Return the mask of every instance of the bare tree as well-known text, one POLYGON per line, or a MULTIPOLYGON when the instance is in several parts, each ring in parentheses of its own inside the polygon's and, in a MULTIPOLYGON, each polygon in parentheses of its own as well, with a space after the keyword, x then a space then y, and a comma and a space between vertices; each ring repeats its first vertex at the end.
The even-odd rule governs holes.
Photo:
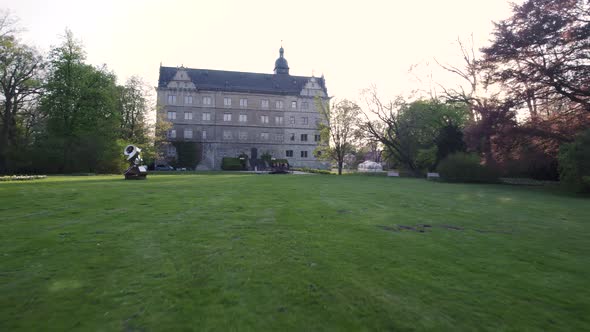
POLYGON ((9 37, 14 38, 18 33, 22 31, 18 24, 18 18, 12 15, 10 11, 6 10, 0 10, 0 39, 8 38, 9 37))
POLYGON ((406 166, 413 171, 417 171, 418 168, 414 161, 412 153, 403 139, 404 135, 404 127, 400 120, 400 111, 406 102, 400 97, 393 101, 383 102, 378 95, 376 87, 373 86, 363 91, 366 107, 362 110, 365 120, 362 125, 362 129, 370 137, 378 141, 383 145, 385 153, 390 156, 394 156, 398 161, 406 166))
POLYGON ((315 151, 316 156, 325 160, 332 160, 336 162, 338 166, 338 174, 341 175, 345 157, 348 154, 354 152, 354 142, 358 139, 359 127, 358 127, 360 112, 360 107, 354 102, 345 99, 340 101, 336 101, 331 104, 318 103, 320 106, 320 112, 322 119, 318 125, 320 131, 321 143, 315 151))
POLYGON ((481 84, 484 79, 482 69, 477 57, 474 45, 473 34, 471 36, 469 44, 465 44, 460 38, 456 38, 459 46, 463 63, 462 67, 446 64, 442 64, 435 59, 436 63, 445 70, 460 77, 463 81, 467 83, 468 89, 466 90, 464 85, 460 85, 456 88, 448 88, 438 83, 439 88, 443 91, 443 95, 446 100, 450 102, 461 102, 470 106, 470 118, 473 122, 477 116, 476 109, 482 106, 481 94, 481 90, 486 88, 481 84))

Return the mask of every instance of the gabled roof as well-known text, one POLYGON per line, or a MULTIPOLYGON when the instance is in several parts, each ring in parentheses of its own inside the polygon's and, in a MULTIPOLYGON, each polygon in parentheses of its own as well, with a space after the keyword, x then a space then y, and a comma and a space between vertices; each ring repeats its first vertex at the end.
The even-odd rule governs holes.
MULTIPOLYGON (((165 88, 179 69, 185 69, 196 88, 201 90, 254 93, 292 95, 298 96, 305 85, 312 77, 294 76, 286 74, 269 74, 215 70, 182 68, 172 67, 160 67, 158 87, 165 88)), ((315 78, 316 81, 327 95, 327 90, 325 84, 325 80, 323 78, 315 78)))

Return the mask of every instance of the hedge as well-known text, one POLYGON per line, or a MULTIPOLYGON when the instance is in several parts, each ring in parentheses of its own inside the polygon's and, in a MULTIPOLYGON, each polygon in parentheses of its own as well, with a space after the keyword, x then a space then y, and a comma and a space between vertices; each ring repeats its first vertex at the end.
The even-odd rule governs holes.
POLYGON ((243 170, 244 168, 240 159, 236 158, 224 157, 222 160, 222 164, 221 168, 224 170, 243 170))
POLYGON ((465 182, 488 183, 493 183, 498 182, 499 176, 498 172, 490 167, 480 164, 480 160, 477 155, 462 153, 456 153, 450 155, 441 161, 437 168, 437 171, 440 175, 441 179, 451 182, 465 182))
POLYGON ((291 168, 291 170, 304 172, 311 173, 321 174, 328 175, 332 174, 330 171, 326 170, 315 169, 304 167, 300 168, 291 168))

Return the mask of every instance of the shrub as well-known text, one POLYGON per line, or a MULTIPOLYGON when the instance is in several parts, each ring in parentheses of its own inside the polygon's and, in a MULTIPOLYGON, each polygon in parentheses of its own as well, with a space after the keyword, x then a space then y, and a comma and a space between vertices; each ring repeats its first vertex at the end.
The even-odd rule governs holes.
POLYGON ((221 168, 224 170, 243 170, 243 166, 241 161, 239 158, 235 158, 225 157, 222 160, 222 164, 221 168))
POLYGON ((437 170, 443 180, 454 182, 469 182, 490 183, 498 181, 498 173, 490 167, 483 165, 481 165, 478 156, 472 154, 460 153, 456 153, 450 155, 439 163, 437 170))
POLYGON ((559 179, 557 157, 542 151, 538 147, 530 145, 523 146, 512 154, 513 159, 509 159, 502 162, 501 168, 503 177, 510 177, 514 178, 518 177, 523 178, 529 178, 537 180, 556 181, 559 179))
POLYGON ((576 192, 590 192, 590 130, 585 130, 574 142, 560 146, 560 150, 558 158, 559 162, 559 171, 560 181, 569 189, 576 192))
POLYGON ((266 162, 266 163, 270 163, 272 159, 272 155, 268 152, 264 152, 260 157, 260 159, 266 162))

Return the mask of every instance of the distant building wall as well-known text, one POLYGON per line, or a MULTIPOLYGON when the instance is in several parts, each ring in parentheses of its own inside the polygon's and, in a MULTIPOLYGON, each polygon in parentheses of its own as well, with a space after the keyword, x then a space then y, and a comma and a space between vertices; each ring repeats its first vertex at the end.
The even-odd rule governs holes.
MULTIPOLYGON (((169 141, 179 140, 203 142, 203 153, 199 167, 203 169, 220 169, 222 157, 235 157, 244 152, 251 157, 252 149, 256 149, 258 157, 267 151, 274 157, 287 159, 292 166, 320 168, 329 168, 328 163, 315 159, 313 152, 319 143, 318 121, 322 121, 316 102, 316 96, 322 103, 328 103, 328 97, 323 78, 292 76, 285 74, 264 74, 201 70, 181 68, 161 67, 159 84, 157 90, 157 99, 160 106, 158 112, 173 125, 169 135, 169 141), (249 87, 253 92, 248 92, 249 87)), ((173 158, 174 149, 170 148, 166 152, 173 158)))

